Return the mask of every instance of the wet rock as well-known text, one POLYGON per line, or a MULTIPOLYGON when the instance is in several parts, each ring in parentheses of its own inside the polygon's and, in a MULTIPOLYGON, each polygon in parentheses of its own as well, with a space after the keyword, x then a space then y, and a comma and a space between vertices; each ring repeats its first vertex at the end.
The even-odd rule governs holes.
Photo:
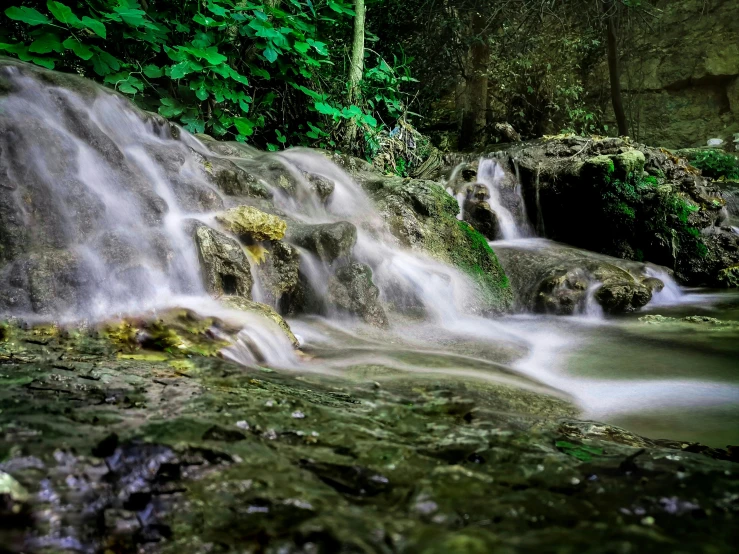
POLYGON ((739 236, 719 227, 725 218, 724 200, 718 187, 701 176, 686 160, 661 149, 649 147, 618 138, 593 138, 555 137, 551 139, 510 147, 511 171, 517 169, 520 175, 527 212, 536 215, 538 232, 546 237, 578 247, 621 258, 650 262, 673 268, 678 279, 692 285, 726 286, 719 281, 719 272, 739 263, 739 236))
POLYGON ((368 323, 378 327, 387 327, 388 323, 386 314, 378 299, 379 291, 372 281, 372 270, 366 264, 353 263, 347 266, 338 269, 329 282, 328 289, 331 304, 358 316, 368 323))
POLYGON ((193 235, 197 246, 205 288, 212 294, 217 296, 228 295, 235 295, 251 300, 251 290, 253 283, 249 263, 241 245, 227 236, 199 222, 194 222, 191 226, 193 235))
POLYGON ((331 262, 339 258, 345 258, 349 257, 357 239, 357 229, 352 223, 342 221, 342 222, 313 225, 291 223, 288 227, 286 241, 306 249, 317 255, 322 261, 331 262))
POLYGON ((590 295, 608 313, 632 312, 645 305, 651 300, 653 293, 661 291, 665 285, 662 281, 648 275, 646 265, 600 255, 540 239, 528 242, 518 247, 511 245, 498 245, 496 249, 503 264, 509 274, 519 302, 522 307, 540 312, 564 315, 585 312, 590 295))
POLYGON ((262 292, 266 297, 265 301, 272 305, 279 306, 285 298, 297 294, 301 285, 299 272, 300 260, 297 248, 282 241, 275 241, 266 245, 264 259, 254 264, 252 269, 257 275, 262 288, 262 292))
POLYGON ((289 326, 282 316, 270 306, 252 301, 236 296, 226 296, 221 299, 222 303, 231 308, 258 314, 268 319, 276 324, 283 331, 290 341, 293 347, 297 348, 299 343, 289 326))
POLYGON ((268 214, 250 206, 238 206, 240 207, 230 209, 216 216, 216 220, 231 232, 251 242, 256 241, 279 240, 284 237, 287 226, 285 221, 276 216, 268 214))
POLYGON ((494 252, 483 235, 467 223, 457 219, 459 207, 455 198, 448 194, 438 183, 372 174, 360 174, 355 177, 374 199, 391 231, 403 246, 421 251, 437 259, 455 266, 467 274, 473 282, 478 292, 475 305, 469 307, 470 311, 499 313, 509 311, 513 302, 513 295, 506 276, 494 252))

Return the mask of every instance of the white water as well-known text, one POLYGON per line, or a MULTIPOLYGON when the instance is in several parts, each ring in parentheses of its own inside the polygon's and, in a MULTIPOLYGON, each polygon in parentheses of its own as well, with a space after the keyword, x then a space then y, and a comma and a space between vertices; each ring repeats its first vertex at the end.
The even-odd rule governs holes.
POLYGON ((523 234, 517 223, 513 214, 507 207, 503 205, 501 194, 501 184, 505 176, 505 171, 497 160, 482 158, 479 163, 477 174, 478 181, 486 187, 490 196, 488 201, 492 209, 496 214, 498 218, 499 227, 502 239, 512 239, 521 237, 523 234))

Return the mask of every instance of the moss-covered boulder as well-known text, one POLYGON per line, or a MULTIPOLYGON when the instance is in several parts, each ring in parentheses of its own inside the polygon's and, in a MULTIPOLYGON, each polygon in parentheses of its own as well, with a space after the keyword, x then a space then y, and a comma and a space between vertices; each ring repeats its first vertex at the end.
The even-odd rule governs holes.
POLYGON ((288 224, 277 216, 263 212, 251 206, 239 206, 216 215, 216 220, 232 233, 249 241, 279 240, 283 238, 288 224))
POLYGON ((299 342, 285 320, 275 309, 268 305, 248 300, 242 297, 234 296, 225 296, 220 299, 223 304, 231 308, 244 311, 258 314, 268 319, 277 325, 285 334, 296 349, 299 345, 299 342))
POLYGON ((513 295, 504 271, 485 237, 466 222, 457 220, 459 205, 454 197, 450 196, 440 184, 435 182, 379 175, 375 173, 359 173, 355 176, 376 202, 391 231, 403 246, 424 252, 441 261, 452 264, 466 273, 476 284, 479 294, 479 303, 470 309, 500 313, 512 309, 513 295))
POLYGON ((739 235, 721 227, 725 218, 724 201, 718 188, 704 178, 686 160, 659 149, 633 143, 625 139, 593 137, 568 137, 564 136, 516 146, 508 151, 511 171, 519 170, 526 207, 532 221, 536 220, 539 233, 555 240, 604 254, 639 261, 648 261, 671 268, 681 281, 694 285, 719 285, 718 273, 739 262, 739 235))

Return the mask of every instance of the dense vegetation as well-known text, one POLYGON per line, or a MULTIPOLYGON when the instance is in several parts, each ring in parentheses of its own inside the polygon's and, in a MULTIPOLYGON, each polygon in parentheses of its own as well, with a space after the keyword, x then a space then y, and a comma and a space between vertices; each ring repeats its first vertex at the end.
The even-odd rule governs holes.
POLYGON ((402 175, 423 157, 415 151, 419 138, 413 127, 438 135, 453 135, 451 146, 467 147, 500 139, 494 123, 507 121, 525 137, 563 131, 579 133, 614 132, 598 111, 586 104, 584 80, 594 64, 605 59, 604 33, 613 19, 629 23, 629 15, 645 2, 633 0, 502 0, 429 2, 425 0, 201 0, 17 0, 0 15, 0 53, 53 69, 83 74, 130 96, 139 106, 178 121, 190 131, 249 142, 272 151, 286 145, 341 147, 370 159, 392 142, 402 156, 390 156, 389 165, 402 175), (459 83, 465 83, 460 96, 449 105, 459 83))
POLYGON ((340 122, 350 121, 365 130, 368 141, 382 128, 392 124, 404 111, 399 87, 410 80, 405 67, 397 61, 392 64, 368 49, 360 105, 347 102, 346 54, 354 13, 351 4, 344 1, 283 1, 210 0, 206 1, 128 0, 50 1, 30 0, 6 9, 0 47, 5 53, 45 67, 77 73, 99 81, 127 95, 144 108, 176 120, 192 132, 206 132, 215 136, 255 141, 259 146, 274 150, 287 143, 335 147, 340 122))

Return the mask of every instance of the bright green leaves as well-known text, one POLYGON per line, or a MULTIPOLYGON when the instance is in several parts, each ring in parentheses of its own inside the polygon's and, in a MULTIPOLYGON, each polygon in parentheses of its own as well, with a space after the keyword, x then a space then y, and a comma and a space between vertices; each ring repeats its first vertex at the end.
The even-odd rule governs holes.
POLYGON ((555 444, 556 447, 566 454, 576 458, 577 459, 586 462, 592 460, 593 456, 603 455, 603 449, 582 444, 578 445, 567 441, 557 441, 555 444))
POLYGON ((33 53, 46 54, 53 52, 61 52, 63 49, 58 35, 51 33, 45 33, 34 40, 29 46, 28 51, 33 53))
POLYGON ((105 77, 104 82, 111 85, 116 89, 125 94, 134 95, 142 92, 144 88, 144 83, 132 73, 127 71, 121 71, 121 72, 109 75, 105 77))
POLYGON ((238 118, 234 118, 233 123, 239 134, 245 136, 243 137, 248 137, 252 135, 254 131, 254 122, 246 118, 240 117, 238 118))
POLYGON ((266 48, 265 48, 263 52, 264 57, 270 62, 273 63, 277 60, 278 56, 278 54, 277 50, 270 46, 266 48))
MULTIPOLYGON (((395 101, 399 111, 403 107, 394 93, 375 101, 367 94, 365 102, 344 107, 345 85, 344 65, 331 63, 344 56, 343 38, 320 36, 318 22, 324 31, 343 33, 351 27, 352 8, 350 0, 335 0, 320 3, 294 0, 280 2, 220 0, 182 3, 158 2, 155 9, 144 11, 140 0, 115 0, 94 3, 65 0, 37 0, 33 7, 15 6, 4 10, 4 16, 14 22, 3 36, 0 52, 46 67, 83 74, 132 97, 135 102, 183 125, 189 132, 205 132, 242 141, 251 140, 274 150, 293 144, 332 145, 331 137, 340 121, 352 120, 366 132, 378 126, 372 110, 395 101)), ((391 67, 379 65, 374 82, 377 87, 394 86, 391 67)))
POLYGON ((67 49, 72 51, 80 58, 84 60, 88 60, 93 57, 93 53, 89 47, 75 38, 70 37, 63 41, 62 45, 67 49))
POLYGON ((46 24, 50 24, 51 20, 46 16, 34 9, 23 6, 19 7, 14 6, 5 10, 5 14, 8 18, 25 23, 31 26, 46 24))
POLYGON ((106 27, 101 21, 85 16, 81 19, 81 23, 88 29, 89 29, 101 38, 105 39, 107 36, 106 27))
POLYGON ((52 0, 47 1, 47 7, 56 20, 66 25, 74 25, 81 24, 79 18, 73 14, 72 9, 62 3, 52 0))

